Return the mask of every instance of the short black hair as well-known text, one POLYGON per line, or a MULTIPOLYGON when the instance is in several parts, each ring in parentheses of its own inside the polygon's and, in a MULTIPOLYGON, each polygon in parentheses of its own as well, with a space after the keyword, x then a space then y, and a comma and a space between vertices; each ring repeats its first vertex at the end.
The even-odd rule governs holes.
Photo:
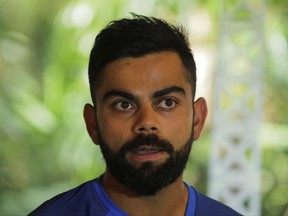
POLYGON ((132 14, 133 16, 131 19, 125 18, 119 20, 115 20, 109 23, 96 37, 95 42, 90 54, 88 72, 91 96, 94 103, 95 103, 95 94, 97 87, 99 84, 99 76, 103 68, 110 63, 116 60, 126 57, 140 57, 148 54, 157 53, 165 51, 169 51, 176 52, 182 61, 184 66, 187 70, 191 83, 193 99, 194 99, 196 87, 196 65, 189 44, 187 33, 183 27, 179 25, 173 25, 168 23, 164 20, 158 18, 132 14))

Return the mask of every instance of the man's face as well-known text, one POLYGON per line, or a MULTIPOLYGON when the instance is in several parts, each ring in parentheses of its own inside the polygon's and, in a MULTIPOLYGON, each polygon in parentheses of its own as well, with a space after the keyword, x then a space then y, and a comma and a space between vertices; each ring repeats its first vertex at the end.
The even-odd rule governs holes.
MULTIPOLYGON (((146 195, 152 195, 178 178, 182 173, 188 158, 193 139, 193 104, 191 86, 187 73, 178 55, 173 52, 162 52, 135 58, 125 58, 112 62, 105 67, 100 78, 100 83, 95 96, 96 116, 92 128, 87 121, 91 123, 91 118, 85 118, 89 133, 95 143, 100 144, 107 166, 108 172, 120 182, 137 192, 146 195), (145 188, 144 183, 150 184, 145 188)), ((197 137, 200 132, 197 131, 197 137)))

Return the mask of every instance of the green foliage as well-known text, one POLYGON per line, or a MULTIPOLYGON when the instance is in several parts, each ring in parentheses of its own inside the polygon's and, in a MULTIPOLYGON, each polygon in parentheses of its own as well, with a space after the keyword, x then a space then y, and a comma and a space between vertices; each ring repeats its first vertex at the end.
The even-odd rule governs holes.
MULTIPOLYGON (((132 0, 82 1, 54 0, 48 1, 26 0, 22 1, 12 0, 8 1, 0 0, 0 145, 0 215, 19 215, 26 214, 45 200, 61 192, 73 187, 102 173, 104 169, 104 162, 98 147, 94 146, 87 135, 82 115, 83 105, 90 101, 87 73, 88 56, 97 32, 113 19, 129 15, 129 11, 149 15, 158 15, 170 20, 177 20, 187 26, 190 15, 199 10, 206 11, 213 21, 212 32, 204 43, 215 43, 217 23, 220 8, 215 1, 209 0, 192 2, 188 0, 174 1, 159 0, 155 1, 143 1, 132 0)), ((279 38, 286 46, 281 53, 271 45, 267 47, 268 70, 265 76, 265 84, 267 95, 265 102, 265 120, 274 123, 280 123, 287 126, 288 118, 286 107, 288 97, 287 88, 287 47, 288 29, 286 25, 288 17, 284 1, 275 1, 269 5, 269 20, 267 30, 267 41, 279 38), (281 3, 284 7, 277 7, 281 3)), ((264 215, 283 215, 287 208, 287 190, 288 178, 285 165, 288 161, 288 153, 286 144, 279 148, 275 148, 270 142, 263 148, 262 211, 264 215)), ((194 143, 192 154, 184 178, 202 191, 206 193, 207 167, 211 140, 209 126, 200 140, 194 143)))

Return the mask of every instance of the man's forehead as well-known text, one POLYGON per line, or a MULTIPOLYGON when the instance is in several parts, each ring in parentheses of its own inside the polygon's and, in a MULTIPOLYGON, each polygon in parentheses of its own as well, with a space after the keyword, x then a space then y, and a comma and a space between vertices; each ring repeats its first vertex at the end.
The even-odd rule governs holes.
POLYGON ((187 71, 177 53, 173 52, 163 52, 159 53, 155 53, 140 57, 132 57, 120 59, 111 63, 104 68, 101 73, 103 74, 99 77, 96 92, 99 97, 114 89, 122 90, 122 91, 142 94, 146 92, 150 94, 159 90, 175 86, 185 89, 185 92, 191 91, 191 82, 187 71))
POLYGON ((107 65, 101 72, 101 77, 98 77, 98 86, 107 85, 115 85, 123 83, 126 85, 129 85, 135 83, 139 85, 152 84, 156 82, 158 86, 160 83, 171 82, 170 85, 173 85, 173 82, 177 81, 184 81, 184 79, 189 82, 190 81, 187 69, 184 67, 182 62, 177 53, 173 52, 162 52, 160 53, 156 53, 150 54, 140 57, 129 57, 120 59, 112 62, 107 65))

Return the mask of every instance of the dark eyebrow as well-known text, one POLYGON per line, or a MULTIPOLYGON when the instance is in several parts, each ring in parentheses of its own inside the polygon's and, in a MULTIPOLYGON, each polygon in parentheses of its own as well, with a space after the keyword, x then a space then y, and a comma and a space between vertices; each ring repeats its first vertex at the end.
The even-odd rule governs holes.
POLYGON ((134 102, 139 100, 140 99, 136 96, 128 92, 121 90, 114 89, 110 91, 105 94, 102 99, 102 102, 112 97, 119 96, 131 101, 135 101, 134 102))
POLYGON ((179 93, 183 95, 186 95, 186 93, 184 89, 180 87, 176 86, 170 86, 172 87, 165 88, 160 90, 153 93, 153 98, 158 98, 166 95, 172 93, 179 93))

